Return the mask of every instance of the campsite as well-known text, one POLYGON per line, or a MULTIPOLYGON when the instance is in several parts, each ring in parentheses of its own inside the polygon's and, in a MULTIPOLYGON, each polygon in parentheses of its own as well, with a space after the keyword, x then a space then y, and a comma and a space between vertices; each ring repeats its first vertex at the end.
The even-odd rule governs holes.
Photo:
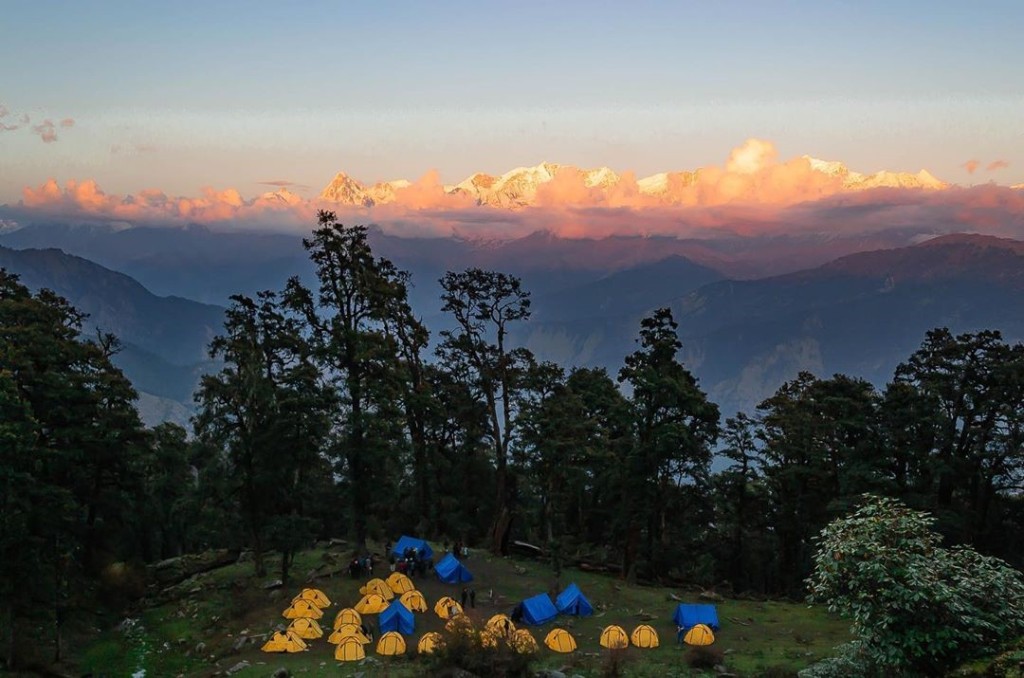
MULTIPOLYGON (((352 579, 345 568, 347 552, 341 547, 324 546, 298 554, 294 570, 304 576, 289 588, 264 588, 269 582, 257 580, 245 563, 233 564, 194 576, 164 595, 161 603, 140 610, 135 624, 108 631, 90 641, 78 663, 95 675, 127 675, 144 668, 147 676, 180 675, 214 676, 239 666, 232 676, 268 676, 281 667, 294 675, 425 676, 416 648, 423 634, 444 632, 446 622, 434 612, 434 602, 447 595, 458 601, 463 585, 442 582, 435 572, 412 580, 429 605, 426 612, 413 613, 414 632, 409 633, 397 622, 407 647, 404 656, 381 656, 374 650, 384 628, 385 614, 362 615, 374 623, 375 642, 365 645, 365 659, 343 663, 335 659, 336 646, 327 641, 336 613, 359 602, 366 579, 352 579), (331 602, 319 620, 325 636, 305 641, 309 650, 273 655, 259 650, 276 628, 290 622, 281 616, 295 595, 308 586, 324 592, 331 602)), ((475 549, 463 565, 472 575, 477 594, 476 607, 465 610, 476 629, 483 629, 492 616, 511 613, 518 603, 555 590, 557 594, 574 585, 594 611, 590 616, 557 614, 557 595, 548 599, 556 616, 540 624, 516 623, 516 629, 526 629, 539 644, 534 670, 561 670, 567 675, 600 676, 612 652, 600 644, 603 629, 618 624, 629 635, 642 624, 656 630, 659 646, 645 650, 632 646, 618 652, 629 676, 682 676, 715 675, 713 667, 703 671, 690 668, 686 662, 687 648, 677 646, 675 612, 681 600, 699 604, 708 592, 675 590, 649 586, 630 586, 613 577, 566 568, 556 588, 553 571, 544 561, 495 557, 475 549), (545 648, 544 639, 555 628, 566 629, 578 646, 574 652, 563 654, 545 648)), ((849 638, 848 624, 804 603, 726 599, 714 602, 721 624, 714 646, 720 650, 724 668, 735 675, 755 676, 771 670, 787 676, 823 657, 849 638)), ((383 546, 371 543, 371 549, 383 554, 383 546)))

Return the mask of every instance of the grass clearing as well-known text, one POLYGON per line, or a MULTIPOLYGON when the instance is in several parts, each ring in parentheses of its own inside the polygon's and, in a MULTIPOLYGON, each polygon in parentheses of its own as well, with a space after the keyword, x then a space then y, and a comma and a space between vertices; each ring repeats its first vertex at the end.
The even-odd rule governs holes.
MULTIPOLYGON (((113 629, 99 634, 76 659, 80 668, 97 676, 128 676, 142 668, 148 676, 209 676, 245 661, 251 665, 233 675, 266 677, 279 667, 289 668, 293 675, 350 675, 361 671, 368 676, 424 676, 413 650, 423 632, 441 630, 444 623, 432 613, 416 614, 416 632, 407 639, 411 654, 400 658, 374 657, 375 662, 342 664, 333 659, 333 647, 325 638, 309 642, 310 651, 294 655, 270 655, 258 650, 263 638, 286 620, 279 616, 315 568, 333 563, 340 566, 347 562, 345 551, 316 549, 298 555, 293 571, 297 581, 286 590, 265 590, 266 581, 253 576, 251 563, 238 563, 190 579, 182 598, 142 611, 130 632, 113 629), (240 636, 260 639, 241 644, 240 636)), ((542 646, 536 666, 597 677, 609 655, 597 642, 603 627, 617 623, 629 633, 639 623, 650 623, 659 633, 661 646, 653 650, 628 649, 622 656, 624 675, 669 677, 699 675, 685 664, 686 649, 678 646, 671 616, 677 603, 670 594, 689 602, 698 602, 694 596, 664 588, 631 586, 611 577, 566 568, 557 582, 551 569, 538 561, 497 558, 475 550, 465 564, 473 572, 478 606, 466 611, 479 627, 493 614, 509 611, 520 599, 542 592, 554 593, 575 580, 595 608, 595 615, 584 619, 560 616, 553 623, 529 628, 540 644, 550 629, 560 625, 574 636, 580 649, 571 655, 555 654, 542 646)), ((806 604, 774 601, 726 600, 717 604, 722 627, 714 646, 723 650, 726 669, 737 675, 756 676, 771 669, 794 671, 830 654, 833 647, 849 639, 848 624, 806 604)), ((361 581, 351 580, 346 572, 312 582, 333 600, 320 622, 329 629, 338 610, 358 602, 361 581)), ((443 584, 432 574, 414 581, 431 605, 443 594, 459 599, 461 586, 443 584)), ((375 572, 375 576, 387 576, 387 568, 375 572)))

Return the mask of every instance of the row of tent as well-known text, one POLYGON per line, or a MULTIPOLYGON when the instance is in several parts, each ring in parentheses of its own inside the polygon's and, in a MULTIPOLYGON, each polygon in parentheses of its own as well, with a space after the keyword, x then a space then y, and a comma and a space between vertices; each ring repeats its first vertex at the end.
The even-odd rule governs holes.
POLYGON ((534 625, 542 625, 553 619, 559 614, 571 615, 585 617, 594 614, 594 609, 592 605, 575 583, 572 583, 556 597, 554 604, 546 593, 542 593, 524 600, 517 606, 521 617, 526 623, 534 625))

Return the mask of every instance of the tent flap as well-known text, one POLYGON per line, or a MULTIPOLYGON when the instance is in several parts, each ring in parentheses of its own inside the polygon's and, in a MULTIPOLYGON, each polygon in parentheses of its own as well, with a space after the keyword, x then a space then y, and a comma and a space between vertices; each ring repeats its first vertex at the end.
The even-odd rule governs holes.
POLYGON ((583 617, 592 615, 594 612, 594 608, 575 583, 571 583, 568 587, 559 594, 555 603, 559 613, 570 615, 575 615, 583 617))

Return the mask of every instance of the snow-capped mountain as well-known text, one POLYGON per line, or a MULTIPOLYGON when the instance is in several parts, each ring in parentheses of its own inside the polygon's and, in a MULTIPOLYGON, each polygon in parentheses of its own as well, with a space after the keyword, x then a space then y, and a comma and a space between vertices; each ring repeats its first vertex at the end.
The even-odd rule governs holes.
POLYGON ((881 187, 894 188, 915 188, 936 190, 945 188, 949 185, 938 179, 926 170, 923 169, 916 174, 885 171, 880 171, 873 174, 866 174, 850 171, 843 163, 836 161, 826 161, 807 156, 802 157, 809 162, 814 171, 843 179, 844 188, 852 190, 862 190, 881 187))
MULTIPOLYGON (((478 204, 503 209, 518 209, 536 204, 537 193, 541 186, 566 173, 588 190, 607 191, 621 182, 623 177, 608 167, 584 169, 569 165, 544 162, 532 167, 518 167, 498 176, 478 172, 456 184, 444 186, 444 190, 451 195, 468 195, 478 204)), ((882 187, 937 190, 949 186, 925 170, 915 173, 880 171, 869 175, 852 171, 842 163, 803 156, 813 171, 842 180, 842 190, 863 190, 882 187)), ((383 182, 368 186, 340 171, 321 193, 320 199, 339 204, 368 207, 395 202, 401 191, 411 185, 406 179, 383 182)), ((636 181, 638 192, 664 204, 679 204, 688 189, 698 182, 701 169, 691 171, 660 172, 636 181)))

